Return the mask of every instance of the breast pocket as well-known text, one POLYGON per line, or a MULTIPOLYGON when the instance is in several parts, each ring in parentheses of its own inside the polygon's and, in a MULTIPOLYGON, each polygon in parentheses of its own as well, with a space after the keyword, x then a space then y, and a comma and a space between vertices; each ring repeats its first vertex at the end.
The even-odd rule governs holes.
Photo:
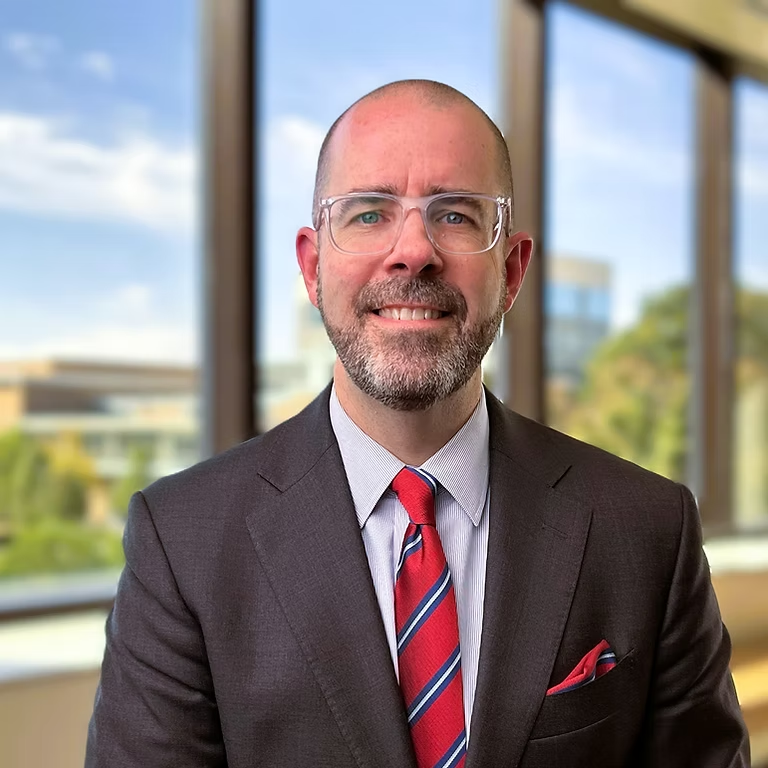
POLYGON ((624 712, 631 717, 633 711, 643 711, 642 701, 644 697, 634 648, 624 656, 614 668, 601 677, 581 687, 565 693, 545 697, 530 737, 532 741, 538 739, 543 739, 580 730, 612 718, 615 715, 624 712))

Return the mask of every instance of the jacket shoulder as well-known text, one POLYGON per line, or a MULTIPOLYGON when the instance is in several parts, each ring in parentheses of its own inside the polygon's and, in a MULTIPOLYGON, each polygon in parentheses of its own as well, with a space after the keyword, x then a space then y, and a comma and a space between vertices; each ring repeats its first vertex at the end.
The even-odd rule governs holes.
POLYGON ((282 490, 309 471, 324 453, 336 444, 328 411, 328 399, 330 390, 326 389, 317 398, 298 414, 264 433, 176 473, 156 480, 143 491, 150 506, 193 498, 237 495, 238 490, 260 480, 282 490))
POLYGON ((578 495, 581 499, 593 503, 604 502, 615 503, 625 499, 642 499, 648 502, 658 502, 668 509, 670 503, 680 509, 682 494, 691 494, 681 484, 598 447, 558 431, 510 410, 494 398, 489 403, 489 414, 491 418, 491 448, 502 453, 561 492, 578 495))

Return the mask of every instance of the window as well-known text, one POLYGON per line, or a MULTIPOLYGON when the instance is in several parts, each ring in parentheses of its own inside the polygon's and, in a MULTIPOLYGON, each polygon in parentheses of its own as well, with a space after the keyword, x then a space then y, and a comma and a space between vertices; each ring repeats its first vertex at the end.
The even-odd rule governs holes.
POLYGON ((692 277, 693 131, 693 56, 564 4, 554 3, 548 8, 549 74, 545 95, 549 124, 546 140, 547 193, 545 291, 545 399, 547 419, 553 426, 674 479, 686 480, 689 447, 688 300, 692 277))
POLYGON ((768 86, 744 79, 737 82, 735 90, 735 218, 736 346, 734 425, 734 505, 736 526, 745 530, 768 522, 768 246, 768 94, 768 86))
MULTIPOLYGON (((488 0, 474 4, 468 13, 466 3, 429 1, 416 4, 400 0, 387 3, 386 12, 371 11, 350 0, 335 4, 331 15, 322 4, 305 4, 299 14, 290 3, 270 0, 262 4, 258 42, 259 104, 260 227, 257 260, 260 291, 256 303, 264 381, 279 381, 279 387, 266 386, 258 395, 260 422, 266 429, 300 410, 330 381, 335 354, 328 340, 316 309, 308 301, 296 262, 293 244, 297 229, 310 223, 315 168, 320 145, 333 120, 357 98, 381 85, 398 79, 420 77, 447 82, 473 98, 493 118, 498 119, 497 4, 488 0)), ((493 350, 487 362, 491 378, 495 363, 493 350)))
MULTIPOLYGON (((106 4, 92 0, 71 0, 64 10, 56 0, 6 4, 0 16, 0 221, 2 262, 0 344, 0 595, 20 595, 19 578, 53 573, 64 584, 63 573, 84 572, 99 580, 101 570, 122 566, 121 530, 130 494, 156 477, 187 465, 198 457, 197 372, 197 296, 199 240, 197 230, 197 19, 194 4, 183 2, 106 4)), ((114 581, 117 571, 109 569, 107 581, 114 581)))

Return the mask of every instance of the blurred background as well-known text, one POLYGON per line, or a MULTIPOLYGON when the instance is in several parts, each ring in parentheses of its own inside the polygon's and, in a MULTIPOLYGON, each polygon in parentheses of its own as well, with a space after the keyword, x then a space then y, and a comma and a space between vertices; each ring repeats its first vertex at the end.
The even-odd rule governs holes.
POLYGON ((295 231, 310 220, 314 168, 322 138, 336 116, 363 93, 391 80, 419 77, 442 80, 465 92, 494 118, 509 139, 516 181, 516 226, 535 233, 539 248, 521 297, 485 364, 486 380, 513 408, 692 487, 699 501, 716 591, 734 642, 733 670, 751 734, 755 766, 768 765, 768 2, 764 0, 585 0, 576 4, 546 0, 391 0, 384 6, 302 0, 176 0, 106 3, 90 0, 3 0, 0 10, 0 762, 9 768, 80 766, 103 646, 103 627, 122 562, 121 533, 130 494, 155 479, 280 422, 304 406, 329 381, 333 356, 318 314, 306 298, 293 251, 295 231))

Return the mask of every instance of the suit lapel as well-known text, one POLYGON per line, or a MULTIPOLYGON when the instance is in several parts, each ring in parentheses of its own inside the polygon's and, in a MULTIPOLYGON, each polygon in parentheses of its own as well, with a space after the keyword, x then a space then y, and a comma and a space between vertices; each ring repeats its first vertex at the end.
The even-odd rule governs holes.
POLYGON ((591 518, 590 509, 552 489, 568 468, 541 443, 542 428, 506 411, 492 398, 488 398, 491 421, 490 482, 490 523, 483 625, 477 685, 474 703, 467 768, 489 765, 518 766, 544 696, 562 636, 578 577, 591 518))
POLYGON ((415 765, 407 723, 362 540, 341 458, 328 419, 327 390, 305 415, 294 421, 275 442, 273 456, 259 472, 276 490, 272 503, 263 502, 248 517, 248 526, 256 553, 343 735, 361 768, 384 766, 404 768, 415 765))

